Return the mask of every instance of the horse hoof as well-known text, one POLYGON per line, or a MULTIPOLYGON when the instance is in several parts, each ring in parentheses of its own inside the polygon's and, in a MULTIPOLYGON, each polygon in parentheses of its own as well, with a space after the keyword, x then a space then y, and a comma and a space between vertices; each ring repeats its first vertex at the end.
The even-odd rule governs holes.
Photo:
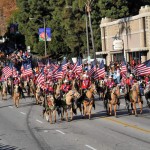
POLYGON ((135 116, 136 117, 138 117, 137 113, 135 116))
POLYGON ((117 114, 115 117, 116 118, 118 118, 117 114))

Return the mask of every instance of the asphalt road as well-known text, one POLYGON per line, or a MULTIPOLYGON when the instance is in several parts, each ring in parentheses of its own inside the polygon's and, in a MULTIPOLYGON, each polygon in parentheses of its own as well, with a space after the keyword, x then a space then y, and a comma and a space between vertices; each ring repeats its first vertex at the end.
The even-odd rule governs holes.
POLYGON ((20 106, 19 108, 15 108, 12 101, 11 97, 8 96, 8 101, 2 101, 0 96, 0 150, 130 150, 150 150, 150 109, 144 106, 147 104, 144 100, 144 105, 143 114, 136 117, 132 115, 129 116, 125 107, 123 98, 121 101, 121 106, 117 113, 119 118, 113 117, 115 116, 107 117, 101 101, 96 100, 96 110, 92 110, 92 120, 82 119, 79 112, 77 116, 75 116, 73 121, 69 122, 63 121, 57 116, 57 124, 51 124, 45 120, 42 116, 42 107, 35 105, 35 100, 30 98, 21 99, 20 106))

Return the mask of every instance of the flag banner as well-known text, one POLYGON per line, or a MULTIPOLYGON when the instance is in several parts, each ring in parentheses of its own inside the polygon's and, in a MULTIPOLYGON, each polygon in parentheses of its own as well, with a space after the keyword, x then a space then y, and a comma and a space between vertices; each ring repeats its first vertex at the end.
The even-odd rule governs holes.
MULTIPOLYGON (((45 33, 44 28, 39 28, 39 41, 45 41, 45 33)), ((46 41, 51 41, 51 28, 46 28, 46 41)))
POLYGON ((143 63, 137 66, 136 65, 136 70, 137 74, 141 76, 145 75, 149 75, 150 73, 150 60, 148 60, 143 63))

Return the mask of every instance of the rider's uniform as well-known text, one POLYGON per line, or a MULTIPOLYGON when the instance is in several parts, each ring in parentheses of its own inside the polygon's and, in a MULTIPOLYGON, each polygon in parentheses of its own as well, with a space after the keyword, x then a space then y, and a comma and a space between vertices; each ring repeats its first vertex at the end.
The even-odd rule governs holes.
POLYGON ((91 84, 89 79, 83 79, 82 82, 81 86, 82 90, 84 90, 88 89, 88 88, 90 85, 91 84))
POLYGON ((47 88, 49 93, 53 94, 54 92, 53 83, 51 81, 49 85, 48 84, 48 88, 47 88))
POLYGON ((111 81, 108 80, 106 84, 107 87, 112 88, 115 84, 113 80, 111 81))
POLYGON ((67 93, 71 88, 72 87, 68 84, 64 83, 63 85, 62 83, 60 90, 61 88, 62 92, 67 93))
POLYGON ((72 72, 68 74, 68 80, 71 81, 75 78, 75 76, 72 72))
POLYGON ((15 78, 14 83, 14 85, 16 85, 20 83, 20 82, 18 78, 15 78))

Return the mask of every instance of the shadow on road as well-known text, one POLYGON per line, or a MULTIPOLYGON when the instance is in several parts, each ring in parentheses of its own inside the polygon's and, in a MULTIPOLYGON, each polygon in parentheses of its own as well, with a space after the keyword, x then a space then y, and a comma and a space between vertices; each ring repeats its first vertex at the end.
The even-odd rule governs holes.
POLYGON ((0 150, 22 150, 14 146, 2 144, 0 144, 0 150))

